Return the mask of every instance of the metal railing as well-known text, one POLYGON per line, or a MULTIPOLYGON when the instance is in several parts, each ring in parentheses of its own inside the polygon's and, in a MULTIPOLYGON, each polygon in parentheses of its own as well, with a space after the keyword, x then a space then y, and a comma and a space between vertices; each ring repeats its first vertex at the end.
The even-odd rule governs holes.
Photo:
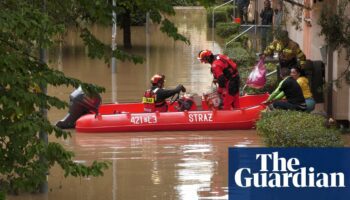
POLYGON ((239 26, 244 27, 248 27, 248 28, 232 39, 226 43, 225 44, 224 50, 225 49, 226 49, 228 44, 229 44, 235 41, 240 37, 244 35, 244 34, 248 32, 252 29, 254 28, 254 34, 257 35, 257 28, 270 28, 273 26, 269 25, 256 25, 258 24, 246 25, 243 24, 239 26))
POLYGON ((242 32, 231 40, 229 42, 225 43, 225 50, 227 46, 227 45, 234 41, 240 37, 244 34, 246 33, 253 28, 254 28, 254 25, 251 25, 249 28, 242 32))
MULTIPOLYGON (((233 6, 235 6, 235 1, 237 0, 231 0, 227 2, 217 6, 213 8, 212 13, 212 51, 214 48, 214 38, 215 22, 215 9, 219 8, 232 2, 233 2, 233 6)), ((235 9, 233 9, 233 16, 235 16, 235 9)))

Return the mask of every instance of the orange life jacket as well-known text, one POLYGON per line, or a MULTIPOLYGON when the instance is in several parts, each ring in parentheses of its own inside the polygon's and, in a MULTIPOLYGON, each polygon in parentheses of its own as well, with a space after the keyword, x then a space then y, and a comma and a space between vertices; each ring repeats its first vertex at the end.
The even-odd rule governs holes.
POLYGON ((142 102, 144 106, 144 112, 150 113, 151 112, 155 112, 156 109, 155 108, 156 95, 155 92, 150 89, 146 90, 142 99, 142 102))
POLYGON ((156 92, 160 89, 158 88, 156 88, 152 90, 150 89, 146 90, 145 94, 144 92, 144 97, 142 98, 142 102, 144 105, 144 112, 148 112, 146 113, 158 111, 161 112, 166 112, 168 108, 166 101, 157 101, 157 96, 156 92))

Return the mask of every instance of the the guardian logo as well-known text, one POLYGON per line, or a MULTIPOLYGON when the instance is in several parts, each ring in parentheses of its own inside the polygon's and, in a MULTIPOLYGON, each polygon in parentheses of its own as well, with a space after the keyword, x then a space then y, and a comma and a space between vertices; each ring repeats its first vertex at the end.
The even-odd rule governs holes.
POLYGON ((349 200, 350 194, 350 148, 229 148, 228 191, 229 200, 314 200, 349 200))
POLYGON ((249 168, 239 168, 234 174, 234 179, 237 186, 245 188, 249 187, 266 188, 266 187, 273 188, 286 188, 290 187, 303 188, 307 187, 326 188, 330 188, 345 187, 345 175, 341 172, 326 173, 317 171, 316 167, 303 167, 298 158, 291 158, 287 159, 279 156, 278 152, 273 152, 270 154, 256 154, 256 160, 260 167, 259 171, 253 171, 249 168))

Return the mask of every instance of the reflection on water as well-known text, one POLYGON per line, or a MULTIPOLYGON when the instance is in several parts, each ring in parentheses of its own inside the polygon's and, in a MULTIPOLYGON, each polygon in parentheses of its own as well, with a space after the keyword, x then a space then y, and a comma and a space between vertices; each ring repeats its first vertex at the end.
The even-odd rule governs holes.
MULTIPOLYGON (((90 164, 93 160, 107 160, 111 162, 110 168, 106 171, 104 176, 99 178, 64 178, 62 171, 57 167, 51 170, 49 180, 50 193, 46 196, 50 199, 190 199, 201 199, 201 197, 210 197, 227 198, 227 182, 228 166, 227 161, 228 147, 238 145, 258 146, 260 142, 254 130, 241 132, 237 131, 199 132, 188 132, 126 133, 104 134, 73 134, 72 138, 61 142, 66 148, 75 152, 77 162, 90 164)), ((44 195, 27 195, 25 199, 44 199, 44 195)), ((21 199, 12 197, 9 199, 21 199)))
POLYGON ((117 176, 116 187, 117 199, 196 199, 201 196, 218 196, 225 197, 227 184, 227 147, 237 145, 247 145, 256 146, 260 142, 254 131, 247 131, 243 133, 236 131, 220 131, 215 133, 211 132, 172 132, 144 133, 126 133, 93 135, 87 134, 75 134, 76 147, 75 152, 80 152, 79 160, 91 159, 91 152, 99 152, 95 159, 101 159, 114 160, 116 171, 117 176), (142 191, 141 195, 132 191, 142 191))
MULTIPOLYGON (((56 166, 50 171, 49 180, 49 194, 25 194, 16 197, 12 196, 8 199, 116 199, 120 200, 177 199, 227 199, 228 147, 237 146, 259 146, 261 142, 254 130, 246 131, 156 132, 130 133, 94 134, 79 134, 72 131, 72 138, 65 140, 58 140, 51 137, 50 140, 60 142, 65 148, 74 152, 76 162, 89 164, 94 160, 107 160, 112 164, 103 177, 80 178, 64 177, 62 170, 56 166)), ((112 98, 112 91, 116 91, 117 101, 138 101, 148 86, 150 76, 155 73, 166 74, 168 87, 174 87, 179 83, 184 84, 188 91, 200 94, 210 89, 211 77, 209 70, 209 65, 202 65, 196 59, 199 50, 212 47, 211 36, 211 30, 207 29, 205 10, 201 9, 177 10, 178 15, 172 19, 178 26, 180 32, 187 36, 191 42, 189 46, 181 42, 175 42, 164 34, 159 32, 159 27, 150 24, 149 31, 149 49, 148 60, 144 64, 136 65, 129 62, 117 62, 116 84, 113 84, 111 70, 103 61, 87 59, 86 51, 74 30, 69 32, 65 43, 50 54, 53 67, 63 71, 66 75, 97 84, 106 88, 103 98, 104 102, 110 102, 112 98)), ((132 31, 133 53, 146 57, 146 36, 144 27, 133 27, 132 31)), ((50 93, 67 100, 72 88, 59 87, 61 88, 48 88, 50 93)), ((111 40, 111 30, 95 26, 92 30, 107 43, 111 40)), ((52 123, 64 117, 67 110, 50 110, 49 117, 52 123)), ((221 47, 215 43, 214 53, 219 53, 221 47)), ((122 37, 118 36, 118 44, 122 42, 122 37)))

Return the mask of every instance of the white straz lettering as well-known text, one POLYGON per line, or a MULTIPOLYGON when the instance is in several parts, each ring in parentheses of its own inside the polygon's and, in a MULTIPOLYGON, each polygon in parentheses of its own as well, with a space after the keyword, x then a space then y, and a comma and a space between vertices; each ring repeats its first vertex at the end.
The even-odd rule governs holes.
POLYGON ((211 122, 213 121, 212 117, 212 113, 198 114, 200 113, 195 113, 193 114, 189 114, 189 122, 193 123, 194 122, 211 122))
POLYGON ((150 115, 144 116, 139 115, 135 116, 132 116, 130 120, 130 123, 135 124, 150 124, 157 123, 157 117, 155 115, 151 116, 150 115))

